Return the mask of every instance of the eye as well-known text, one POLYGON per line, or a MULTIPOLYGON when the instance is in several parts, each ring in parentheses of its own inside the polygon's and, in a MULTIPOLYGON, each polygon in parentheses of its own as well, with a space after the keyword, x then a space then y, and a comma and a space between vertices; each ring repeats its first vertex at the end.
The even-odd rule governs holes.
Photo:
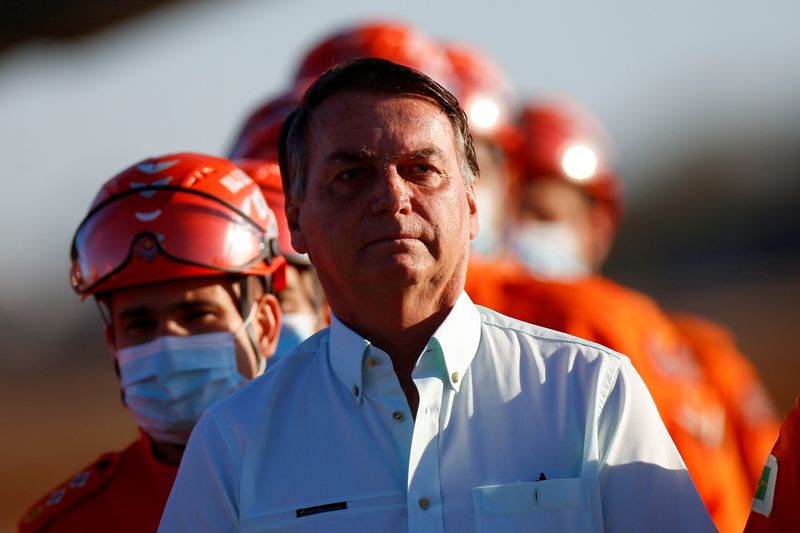
POLYGON ((400 171, 403 176, 410 180, 420 182, 427 182, 436 178, 439 174, 439 170, 435 165, 422 161, 411 161, 401 167, 400 171))
POLYGON ((350 182, 355 180, 359 178, 363 175, 363 170, 360 168, 352 168, 340 173, 336 176, 336 180, 344 182, 350 182))
POLYGON ((434 168, 430 165, 425 163, 419 163, 412 165, 411 170, 416 173, 423 174, 433 172, 434 168))
POLYGON ((207 309, 202 308, 196 309, 188 310, 184 316, 184 319, 188 322, 199 323, 203 323, 211 321, 217 319, 217 314, 211 309, 207 309))

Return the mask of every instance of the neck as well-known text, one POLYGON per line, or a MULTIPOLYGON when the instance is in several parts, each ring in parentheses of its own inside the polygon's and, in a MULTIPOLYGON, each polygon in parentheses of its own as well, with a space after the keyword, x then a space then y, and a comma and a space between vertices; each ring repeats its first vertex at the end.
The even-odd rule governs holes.
POLYGON ((461 292, 460 288, 456 291, 443 291, 435 295, 426 294, 416 291, 405 291, 399 295, 395 294, 393 298, 373 298, 359 309, 358 313, 341 314, 334 309, 337 316, 342 322, 390 356, 400 384, 406 395, 413 414, 416 410, 416 389, 411 376, 417 360, 432 336, 449 314, 461 292))

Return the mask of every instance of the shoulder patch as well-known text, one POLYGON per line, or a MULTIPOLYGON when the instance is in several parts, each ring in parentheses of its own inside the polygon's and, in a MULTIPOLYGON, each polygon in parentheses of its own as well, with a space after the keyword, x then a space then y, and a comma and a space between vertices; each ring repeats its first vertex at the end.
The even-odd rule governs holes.
POLYGON ((778 464, 775 455, 769 455, 759 480, 753 500, 751 510, 768 518, 772 510, 775 488, 778 472, 778 464))
POLYGON ((57 487, 34 504, 21 519, 18 524, 18 532, 23 533, 32 533, 40 531, 60 515, 104 486, 114 475, 120 462, 121 452, 103 454, 94 463, 80 471, 57 487))

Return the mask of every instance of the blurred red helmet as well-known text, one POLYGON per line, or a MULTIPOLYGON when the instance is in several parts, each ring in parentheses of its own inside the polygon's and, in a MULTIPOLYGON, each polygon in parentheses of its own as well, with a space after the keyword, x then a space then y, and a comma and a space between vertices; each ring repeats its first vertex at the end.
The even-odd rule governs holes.
POLYGON ((247 274, 276 277, 282 283, 285 260, 276 255, 277 223, 258 186, 250 177, 228 160, 196 153, 177 153, 145 160, 130 167, 108 181, 101 189, 75 235, 71 250, 72 267, 71 280, 74 289, 83 297, 111 290, 153 283, 199 277, 247 274))
POLYGON ((283 123, 286 118, 296 107, 299 101, 293 94, 289 93, 266 101, 249 116, 241 130, 229 155, 231 159, 254 159, 274 161, 278 161, 278 144, 283 123))
POLYGON ((285 213, 285 200, 279 166, 278 164, 270 161, 251 159, 241 159, 234 162, 243 170, 258 184, 265 198, 277 221, 279 252, 291 263, 309 265, 310 261, 307 254, 301 254, 292 247, 290 233, 285 213))
POLYGON ((323 73, 336 64, 363 57, 373 57, 385 59, 415 69, 424 73, 452 91, 454 79, 451 66, 443 47, 436 41, 411 26, 397 22, 369 22, 345 29, 326 38, 305 55, 295 75, 295 87, 300 94, 323 73))
POLYGON ((445 43, 445 49, 454 71, 458 87, 457 96, 461 105, 468 117, 473 134, 487 136, 491 138, 499 136, 505 127, 510 124, 515 101, 515 92, 509 78, 496 63, 478 49, 461 43, 445 43))
POLYGON ((586 192, 593 201, 606 207, 617 225, 622 218, 622 194, 619 176, 610 166, 606 136, 602 127, 589 113, 572 102, 563 101, 540 103, 529 103, 521 109, 517 122, 517 138, 512 154, 519 178, 522 182, 546 178, 559 178, 574 184, 586 192))

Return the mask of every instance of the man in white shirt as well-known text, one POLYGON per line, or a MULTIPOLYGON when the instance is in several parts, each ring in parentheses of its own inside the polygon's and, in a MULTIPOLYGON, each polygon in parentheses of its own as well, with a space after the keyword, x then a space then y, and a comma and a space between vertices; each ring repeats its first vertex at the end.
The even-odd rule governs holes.
POLYGON ((281 167, 294 249, 311 256, 332 309, 332 325, 298 346, 291 357, 207 412, 193 433, 161 523, 160 531, 603 531, 711 531, 715 530, 642 382, 625 357, 589 342, 510 319, 472 304, 463 291, 470 239, 478 233, 473 181, 479 174, 465 115, 451 94, 421 73, 383 60, 362 59, 331 69, 310 88, 297 111, 287 119, 281 142, 281 167))

